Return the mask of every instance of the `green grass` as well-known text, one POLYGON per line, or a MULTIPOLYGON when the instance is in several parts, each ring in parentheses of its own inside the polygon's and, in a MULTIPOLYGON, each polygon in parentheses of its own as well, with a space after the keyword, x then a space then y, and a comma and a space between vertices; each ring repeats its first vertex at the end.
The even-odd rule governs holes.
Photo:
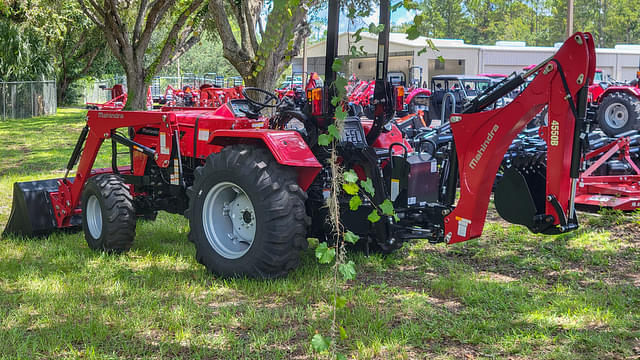
MULTIPOLYGON (((418 240, 389 257, 349 254, 357 265, 358 277, 343 287, 349 304, 338 312, 350 337, 338 347, 351 358, 366 359, 505 359, 601 359, 632 358, 640 355, 640 250, 636 215, 606 212, 600 216, 583 214, 583 227, 574 233, 552 237, 533 235, 521 227, 495 221, 489 222, 481 239, 453 246, 433 245, 418 240)), ((316 263, 311 249, 304 253, 301 266, 285 279, 266 281, 215 278, 194 260, 194 246, 187 241, 188 223, 183 217, 161 213, 156 222, 139 222, 134 249, 123 255, 106 255, 89 250, 81 233, 58 233, 42 239, 4 238, 0 240, 0 358, 84 358, 95 359, 136 358, 231 359, 317 359, 308 344, 316 329, 326 334, 330 327, 330 268, 316 263)), ((60 176, 84 121, 83 111, 61 109, 55 117, 0 122, 0 226, 4 227, 10 210, 11 186, 13 181, 60 176)), ((108 165, 107 151, 99 156, 98 166, 108 165)))

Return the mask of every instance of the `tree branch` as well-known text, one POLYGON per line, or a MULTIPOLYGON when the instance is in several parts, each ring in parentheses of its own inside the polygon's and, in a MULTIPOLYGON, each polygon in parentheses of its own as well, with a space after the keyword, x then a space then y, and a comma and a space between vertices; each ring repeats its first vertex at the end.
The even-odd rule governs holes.
POLYGON ((146 22, 141 36, 137 43, 133 43, 136 49, 144 49, 146 50, 151 39, 152 34, 158 24, 165 15, 168 10, 176 3, 172 0, 156 0, 153 4, 148 13, 146 22))
POLYGON ((134 27, 134 31, 132 39, 132 43, 134 43, 138 41, 140 35, 142 23, 145 14, 147 9, 148 4, 148 0, 141 0, 140 6, 138 12, 135 25, 134 27))
MULTIPOLYGON (((95 24, 101 28, 105 28, 105 26, 103 22, 99 20, 97 16, 89 11, 89 10, 84 2, 84 0, 78 0, 78 2, 81 7, 84 14, 88 16, 90 20, 94 22, 95 24)), ((96 12, 99 12, 99 8, 96 8, 93 1, 89 0, 91 4, 96 12)), ((104 19, 104 13, 101 13, 102 18, 104 19)))
POLYGON ((250 74, 250 65, 249 63, 251 59, 245 50, 240 47, 234 35, 230 24, 229 23, 229 17, 225 9, 223 0, 210 0, 208 7, 209 13, 212 19, 223 46, 223 53, 225 58, 230 61, 243 76, 250 74))
MULTIPOLYGON (((154 62, 146 68, 147 72, 155 72, 155 70, 166 65, 171 57, 171 54, 179 50, 179 45, 184 46, 187 41, 181 41, 180 32, 187 20, 200 8, 204 1, 205 0, 193 0, 189 7, 184 10, 180 15, 169 32, 160 53, 154 62)), ((192 27, 188 27, 190 33, 192 31, 192 27)), ((194 43, 198 41, 199 37, 192 42, 194 43)))

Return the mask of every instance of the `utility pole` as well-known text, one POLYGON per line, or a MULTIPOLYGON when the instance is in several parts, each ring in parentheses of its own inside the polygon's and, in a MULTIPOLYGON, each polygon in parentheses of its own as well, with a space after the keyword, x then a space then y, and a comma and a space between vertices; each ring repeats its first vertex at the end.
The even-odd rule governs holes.
POLYGON ((568 0, 567 22, 567 31, 566 38, 570 37, 573 33, 574 16, 574 0, 568 0))

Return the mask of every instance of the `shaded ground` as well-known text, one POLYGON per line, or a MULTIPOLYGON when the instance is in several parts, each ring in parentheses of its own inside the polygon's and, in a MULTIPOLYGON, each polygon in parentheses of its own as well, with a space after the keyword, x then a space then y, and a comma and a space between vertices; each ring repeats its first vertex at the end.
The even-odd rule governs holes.
MULTIPOLYGON (((350 255, 357 265, 358 279, 343 285, 348 304, 339 314, 350 337, 338 346, 352 358, 365 359, 624 359, 640 357, 640 238, 636 216, 605 211, 601 216, 583 215, 582 229, 573 233, 554 237, 538 236, 494 218, 494 212, 481 239, 447 247, 417 240, 389 257, 350 255)), ((310 249, 304 253, 301 267, 285 279, 266 281, 239 279, 223 280, 211 276, 195 261, 193 245, 187 241, 188 223, 180 216, 161 214, 156 222, 139 222, 135 246, 128 254, 109 256, 89 250, 81 234, 58 234, 42 239, 5 238, 0 240, 0 347, 3 358, 36 358, 267 359, 317 359, 308 344, 316 329, 326 334, 330 327, 329 267, 317 264, 310 249)), ((64 166, 76 137, 83 125, 83 112, 68 109, 55 118, 0 123, 0 155, 9 161, 0 164, 0 226, 4 226, 9 212, 12 182, 19 179, 56 176, 64 166), (56 136, 40 141, 40 126, 56 136), (9 136, 18 131, 24 139, 9 136)))

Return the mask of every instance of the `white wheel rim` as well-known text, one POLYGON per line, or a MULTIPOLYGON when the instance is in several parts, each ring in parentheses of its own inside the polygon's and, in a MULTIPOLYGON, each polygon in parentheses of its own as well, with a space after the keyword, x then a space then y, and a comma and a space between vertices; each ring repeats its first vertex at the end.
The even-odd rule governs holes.
POLYGON ((202 222, 205 235, 212 248, 221 256, 227 259, 238 259, 248 252, 255 238, 256 230, 256 221, 255 212, 252 202, 242 188, 231 182, 221 182, 212 187, 207 194, 204 201, 202 213, 202 222))
POLYGON ((606 108, 605 113, 605 120, 606 124, 612 128, 618 129, 623 127, 628 123, 629 115, 627 109, 623 104, 617 103, 613 103, 606 108))
POLYGON ((102 230, 102 215, 99 201, 95 195, 91 195, 87 201, 86 212, 85 216, 90 234, 94 239, 100 238, 102 230))

